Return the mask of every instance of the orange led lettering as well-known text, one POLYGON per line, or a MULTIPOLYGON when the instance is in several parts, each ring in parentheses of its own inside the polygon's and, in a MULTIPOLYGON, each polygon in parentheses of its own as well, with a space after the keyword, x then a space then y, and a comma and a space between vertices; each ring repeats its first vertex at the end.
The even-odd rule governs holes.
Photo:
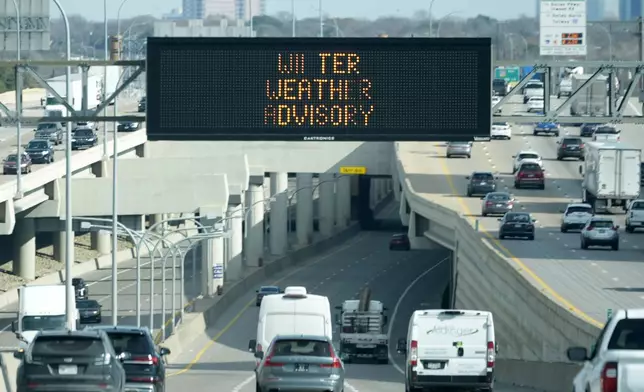
POLYGON ((267 105, 264 110, 264 124, 267 125, 276 125, 276 111, 274 106, 272 105, 267 105))
POLYGON ((343 125, 346 126, 355 124, 354 120, 355 112, 355 107, 352 105, 346 105, 344 109, 344 121, 343 125))
POLYGON ((374 108, 373 105, 368 105, 367 107, 363 106, 360 106, 360 111, 363 117, 363 122, 364 126, 368 126, 369 124, 369 120, 374 108))
POLYGON ((285 79, 282 84, 282 98, 285 100, 295 100, 297 99, 297 95, 295 93, 295 88, 298 84, 296 79, 285 79))
POLYGON ((278 105, 277 121, 277 125, 281 126, 285 126, 289 124, 290 114, 290 109, 289 105, 282 104, 278 105))
POLYGON ((333 73, 336 74, 343 74, 347 73, 346 70, 342 69, 342 68, 344 64, 341 60, 347 55, 343 53, 334 53, 333 56, 333 73))
POLYGON ((301 100, 305 99, 307 100, 311 100, 311 85, 310 81, 306 79, 303 79, 298 82, 298 95, 297 99, 301 101, 301 100))
POLYGON ((342 94, 343 89, 342 88, 342 80, 335 80, 331 79, 329 82, 329 99, 332 100, 341 100, 343 99, 342 94))
POLYGON ((308 105, 306 105, 302 108, 301 113, 301 115, 298 114, 298 109, 294 106, 293 105, 292 112, 292 116, 295 123, 299 126, 305 125, 304 124, 309 114, 309 109, 308 105))
POLYGON ((332 55, 329 53, 320 53, 319 56, 321 60, 321 72, 322 74, 326 74, 326 59, 332 55))
POLYGON ((363 98, 371 100, 370 92, 371 86, 371 82, 367 79, 362 79, 361 94, 363 98))
POLYGON ((359 70, 358 70, 357 66, 360 60, 360 58, 356 53, 352 53, 347 55, 347 73, 352 73, 359 74, 359 70))
POLYGON ((324 99, 323 89, 324 89, 326 85, 329 81, 325 79, 314 79, 313 82, 318 85, 317 86, 318 97, 317 99, 321 101, 324 99))
POLYGON ((278 71, 283 74, 304 74, 304 54, 296 54, 290 53, 285 55, 281 54, 278 55, 278 71))

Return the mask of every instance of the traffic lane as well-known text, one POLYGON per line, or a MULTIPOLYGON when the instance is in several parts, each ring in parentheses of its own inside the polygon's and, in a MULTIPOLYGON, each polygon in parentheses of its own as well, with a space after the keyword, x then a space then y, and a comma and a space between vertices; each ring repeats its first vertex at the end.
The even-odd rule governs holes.
MULTIPOLYGON (((187 362, 174 362, 170 364, 168 373, 172 375, 168 380, 168 390, 179 390, 186 387, 196 390, 203 390, 216 384, 223 390, 239 392, 252 379, 255 361, 253 355, 248 352, 248 341, 256 337, 257 317, 258 309, 255 305, 255 287, 228 307, 213 326, 206 331, 209 341, 203 346, 203 339, 195 341, 184 350, 192 351, 193 355, 184 355, 182 359, 187 362)), ((371 253, 368 233, 362 233, 344 245, 331 249, 301 266, 288 269, 271 279, 266 280, 263 284, 278 284, 284 287, 291 285, 305 285, 310 292, 319 293, 322 290, 314 290, 314 287, 334 274, 342 273, 351 268, 364 267, 355 260, 361 260, 371 253)), ((353 296, 355 289, 351 289, 349 294, 353 296)))
MULTIPOLYGON (((409 321, 414 311, 421 309, 436 309, 440 308, 440 297, 438 292, 433 292, 426 289, 435 285, 437 276, 431 268, 428 273, 418 275, 415 280, 409 282, 407 288, 398 298, 390 323, 390 354, 392 369, 397 373, 398 381, 394 383, 388 383, 386 391, 400 391, 404 390, 404 383, 406 360, 405 355, 396 353, 396 344, 399 338, 407 339, 409 321)), ((534 392, 534 389, 522 388, 497 382, 495 382, 494 390, 501 392, 534 392)), ((361 392, 367 392, 372 389, 357 389, 361 392)))

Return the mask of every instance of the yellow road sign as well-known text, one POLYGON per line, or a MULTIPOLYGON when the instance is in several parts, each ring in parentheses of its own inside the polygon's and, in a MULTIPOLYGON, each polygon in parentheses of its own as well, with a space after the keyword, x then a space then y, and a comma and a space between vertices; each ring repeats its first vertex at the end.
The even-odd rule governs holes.
POLYGON ((363 175, 367 173, 367 168, 365 167, 340 167, 340 172, 341 174, 352 175, 363 175))

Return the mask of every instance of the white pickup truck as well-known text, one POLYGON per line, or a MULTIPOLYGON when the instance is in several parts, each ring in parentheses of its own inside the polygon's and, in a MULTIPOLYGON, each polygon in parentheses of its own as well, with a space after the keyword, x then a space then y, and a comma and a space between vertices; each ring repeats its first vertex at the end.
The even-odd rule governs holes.
POLYGON ((630 233, 634 232, 637 229, 644 229, 644 199, 636 199, 631 202, 628 206, 626 213, 625 230, 630 233))
POLYGON ((590 353, 583 347, 572 347, 567 350, 567 355, 569 360, 583 363, 583 367, 573 380, 573 392, 631 392, 644 390, 644 309, 617 310, 604 327, 590 353))
POLYGON ((342 305, 335 308, 340 310, 340 314, 336 316, 336 324, 341 325, 340 342, 340 354, 342 361, 347 362, 359 358, 371 359, 383 364, 387 364, 389 356, 388 343, 388 337, 384 332, 384 328, 387 323, 387 316, 383 313, 387 310, 380 301, 370 300, 370 293, 363 293, 360 300, 345 300, 342 305))

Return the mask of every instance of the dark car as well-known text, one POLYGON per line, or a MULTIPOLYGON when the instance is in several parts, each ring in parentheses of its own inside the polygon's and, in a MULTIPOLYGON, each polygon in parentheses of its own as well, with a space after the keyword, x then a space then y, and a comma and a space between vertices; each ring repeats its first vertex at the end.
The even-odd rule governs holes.
POLYGON ((644 162, 643 162, 641 163, 640 164, 640 186, 644 186, 644 162))
POLYGON ((126 375, 125 391, 165 392, 166 369, 163 357, 170 354, 170 350, 164 347, 156 347, 153 338, 148 328, 124 326, 93 326, 85 329, 105 331, 117 355, 126 352, 126 357, 123 362, 126 375))
POLYGON ((25 148, 25 152, 29 155, 30 158, 33 163, 44 163, 48 164, 54 161, 54 145, 50 141, 46 140, 31 140, 25 148))
POLYGON ((31 159, 27 153, 23 153, 21 157, 21 162, 19 166, 18 163, 18 159, 16 154, 9 154, 3 163, 3 175, 12 174, 17 174, 18 168, 20 166, 21 173, 24 174, 31 173, 32 169, 32 163, 31 159))
POLYGON ((580 130, 580 136, 583 137, 592 137, 595 131, 598 127, 602 125, 603 124, 597 123, 585 123, 581 125, 580 130))
POLYGON ((73 131, 71 140, 72 150, 77 150, 90 148, 96 146, 98 143, 98 138, 95 132, 90 128, 78 128, 73 131))
POLYGON ((514 196, 506 192, 490 192, 485 196, 481 198, 482 202, 481 209, 481 215, 485 217, 489 215, 503 215, 513 210, 514 206, 517 202, 514 197, 514 196))
POLYGON ((500 224, 499 231, 499 239, 503 239, 507 237, 520 237, 527 238, 530 240, 534 240, 535 236, 535 223, 537 222, 529 213, 517 212, 509 212, 499 219, 500 224))
POLYGON ((515 172, 514 187, 518 189, 525 187, 536 187, 539 189, 545 189, 545 175, 543 170, 538 163, 528 162, 524 162, 520 164, 520 165, 516 173, 515 172))
POLYGON ((72 281, 72 286, 74 287, 75 293, 75 297, 78 299, 88 299, 89 297, 89 288, 87 284, 84 280, 83 278, 73 278, 72 281))
POLYGON ((120 132, 132 132, 137 130, 140 129, 140 123, 131 121, 120 121, 117 127, 117 131, 120 132))
POLYGON ((585 145, 583 141, 580 137, 565 137, 558 141, 557 142, 558 145, 557 150, 557 160, 563 160, 566 158, 575 158, 579 160, 584 160, 584 153, 585 145))
POLYGON ((125 371, 121 361, 127 358, 127 354, 117 355, 107 335, 103 331, 92 330, 72 331, 59 330, 55 331, 41 331, 35 337, 32 343, 27 349, 14 352, 14 358, 21 360, 17 371, 16 382, 17 390, 23 392, 29 391, 38 392, 66 392, 75 391, 92 392, 96 391, 119 392, 123 391, 125 384, 125 371))
POLYGON ((410 240, 407 234, 401 234, 394 234, 390 240, 389 245, 389 250, 401 250, 408 251, 411 249, 410 240))
POLYGON ((278 294, 284 292, 277 286, 262 286, 257 290, 256 291, 256 306, 260 306, 262 301, 263 297, 267 295, 278 294))
POLYGON ((76 306, 80 315, 80 324, 85 324, 102 323, 102 314, 101 310, 102 306, 95 300, 76 300, 76 306))
POLYGON ((485 195, 490 192, 494 192, 496 189, 496 177, 490 172, 474 172, 470 175, 465 178, 469 180, 467 187, 467 196, 470 197, 476 195, 485 195))
POLYGON ((35 139, 48 140, 57 145, 62 144, 63 140, 63 131, 61 123, 52 123, 39 123, 35 131, 35 139))
POLYGON ((493 90, 494 94, 500 96, 504 96, 507 94, 508 90, 508 82, 504 79, 493 79, 493 90))
POLYGON ((145 112, 146 110, 147 105, 147 101, 146 97, 142 97, 139 102, 138 105, 138 112, 145 112))

